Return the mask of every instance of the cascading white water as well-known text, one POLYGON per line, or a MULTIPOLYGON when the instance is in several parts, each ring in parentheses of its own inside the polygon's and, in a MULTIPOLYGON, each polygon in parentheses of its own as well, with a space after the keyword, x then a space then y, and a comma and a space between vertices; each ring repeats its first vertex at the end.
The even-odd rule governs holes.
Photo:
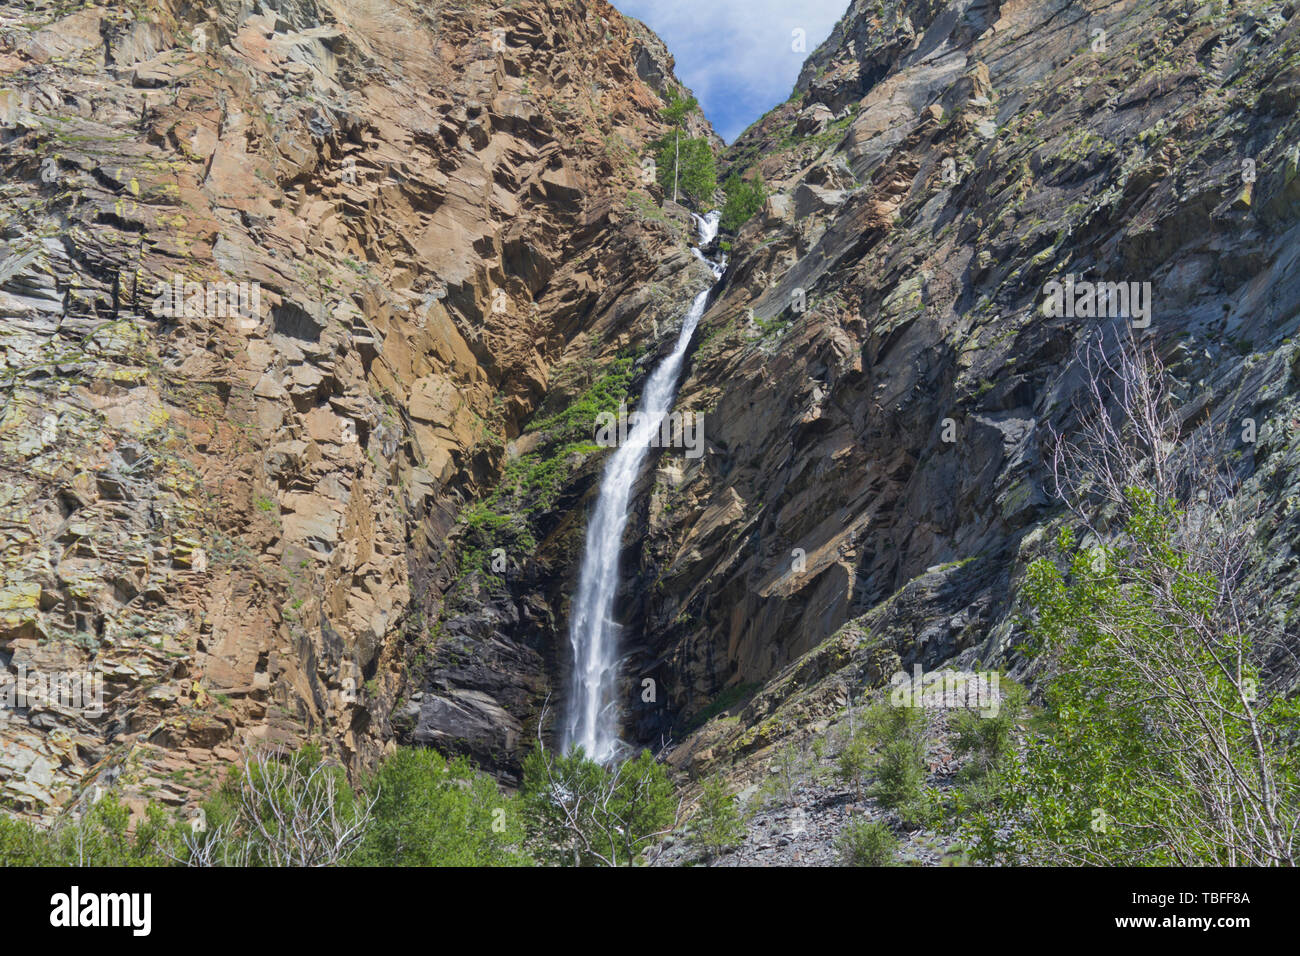
MULTIPOLYGON (((670 410, 676 394, 677 381, 690 340, 706 306, 711 287, 697 294, 684 320, 674 350, 646 380, 638 415, 624 443, 615 450, 605 468, 596 505, 588 526, 578 588, 571 610, 570 637, 573 653, 573 665, 563 738, 564 751, 580 747, 589 758, 604 763, 613 759, 619 751, 617 689, 619 656, 619 627, 614 618, 614 603, 619 581, 619 556, 633 487, 663 418, 670 410)), ((715 210, 704 217, 695 216, 701 246, 707 246, 716 238, 720 216, 715 210)), ((713 270, 716 283, 726 265, 705 260, 713 270)))
POLYGON ((695 213, 691 213, 692 217, 696 223, 699 237, 699 247, 705 247, 712 243, 718 232, 721 215, 719 211, 715 210, 702 217, 695 213))

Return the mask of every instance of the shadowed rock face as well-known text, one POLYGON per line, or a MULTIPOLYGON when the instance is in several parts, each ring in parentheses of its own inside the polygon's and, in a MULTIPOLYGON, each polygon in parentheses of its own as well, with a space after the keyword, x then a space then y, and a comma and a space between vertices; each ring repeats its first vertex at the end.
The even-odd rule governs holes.
MULTIPOLYGON (((115 781, 136 801, 193 802, 247 743, 320 737, 357 769, 397 741, 466 753, 512 782, 525 749, 562 709, 568 615, 587 513, 606 452, 591 443, 595 413, 634 400, 710 273, 690 252, 690 214, 640 181, 644 144, 662 134, 658 92, 677 85, 663 44, 601 0, 555 3, 300 2, 258 14, 232 1, 200 21, 188 5, 154 0, 140 7, 0 6, 0 663, 9 673, 102 672, 103 714, 39 698, 0 726, 0 799, 22 814, 43 814, 115 781)), ((1300 321, 1300 16, 1288 3, 861 2, 809 60, 792 98, 751 127, 722 157, 734 172, 762 175, 772 196, 731 242, 731 265, 698 331, 676 407, 704 413, 705 456, 665 450, 642 478, 623 553, 627 738, 678 741, 672 760, 694 770, 760 758, 904 665, 1013 665, 1017 590, 1026 562, 1043 551, 1058 513, 1043 460, 1052 430, 1069 431, 1082 372, 1072 356, 1082 338, 1126 321, 1045 316, 1043 285, 1067 276, 1152 285, 1150 341, 1176 375, 1187 421, 1258 430, 1233 463, 1261 507, 1270 615, 1288 622, 1298 602, 1296 326, 1300 321)))
MULTIPOLYGON (((37 698, 0 726, 0 797, 11 810, 39 815, 114 781, 132 798, 184 804, 203 794, 245 744, 320 736, 355 767, 370 761, 396 737, 439 742, 450 735, 484 757, 511 742, 549 683, 550 633, 495 651, 490 632, 464 669, 445 665, 425 694, 424 654, 457 563, 449 538, 464 505, 492 490, 524 423, 552 396, 562 362, 573 367, 559 386, 577 391, 621 350, 649 348, 654 327, 688 304, 703 271, 641 183, 637 162, 647 139, 662 134, 660 97, 637 73, 657 40, 602 1, 510 4, 383 1, 210 5, 211 21, 188 4, 151 0, 143 6, 0 5, 0 383, 5 399, 0 421, 0 660, 10 675, 92 670, 104 674, 103 713, 37 698), (389 719, 420 700, 418 730, 389 719)), ((675 87, 670 60, 651 72, 658 88, 675 87)))
MULTIPOLYGON (((1044 552, 1057 511, 1044 460, 1052 429, 1069 431, 1081 374, 1074 345, 1105 327, 1113 340, 1124 319, 1046 317, 1044 283, 1071 274, 1094 281, 1151 283, 1151 327, 1138 332, 1171 365, 1188 425, 1208 419, 1237 436, 1248 417, 1269 437, 1240 447, 1233 463, 1264 511, 1264 568, 1276 602, 1261 612, 1290 622, 1297 602, 1293 466, 1298 459, 1294 336, 1300 316, 1296 82, 1300 27, 1294 3, 1261 3, 1228 10, 1195 3, 1022 3, 858 3, 805 68, 793 98, 750 128, 727 152, 733 170, 761 174, 776 194, 737 237, 725 288, 708 314, 679 407, 705 409, 709 453, 698 462, 663 459, 645 520, 641 573, 646 650, 679 729, 729 687, 749 702, 685 740, 673 760, 706 769, 804 731, 903 665, 1015 665, 1017 587, 1027 561, 1044 552)), ((1295 673, 1279 663, 1278 679, 1293 682, 1295 673)))

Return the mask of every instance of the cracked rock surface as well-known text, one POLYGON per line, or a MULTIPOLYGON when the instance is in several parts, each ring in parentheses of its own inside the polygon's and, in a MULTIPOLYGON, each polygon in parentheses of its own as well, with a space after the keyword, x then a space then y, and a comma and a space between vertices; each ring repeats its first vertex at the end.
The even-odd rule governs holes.
POLYGON ((563 4, 310 0, 273 5, 222 0, 200 7, 171 0, 80 6, 60 1, 0 7, 0 661, 8 676, 90 672, 102 676, 102 708, 75 707, 37 694, 0 723, 0 801, 15 812, 39 817, 114 782, 135 802, 193 803, 247 744, 317 738, 358 769, 398 738, 391 719, 415 699, 424 737, 453 736, 485 755, 510 741, 551 678, 530 647, 507 648, 491 667, 429 688, 407 674, 450 585, 458 513, 494 483, 523 424, 552 393, 557 369, 572 367, 571 388, 623 348, 644 347, 701 276, 675 221, 662 216, 636 165, 646 141, 662 133, 660 90, 678 86, 662 43, 601 0, 563 4), (626 304, 658 277, 661 303, 626 304))

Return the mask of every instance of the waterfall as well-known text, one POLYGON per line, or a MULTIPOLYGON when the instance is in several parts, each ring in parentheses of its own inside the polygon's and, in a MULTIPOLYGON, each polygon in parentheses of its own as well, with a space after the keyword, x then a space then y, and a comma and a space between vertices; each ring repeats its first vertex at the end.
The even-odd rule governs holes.
POLYGON ((715 210, 702 217, 694 213, 691 214, 697 226, 700 247, 706 247, 712 243, 717 236, 721 215, 719 211, 715 210))
MULTIPOLYGON (((619 709, 616 697, 620 653, 619 627, 614 618, 614 604, 619 581, 619 555, 628 517, 632 489, 663 420, 674 402, 678 378, 691 337, 706 307, 711 286, 697 294, 682 324, 675 347, 645 382, 638 416, 623 443, 612 453, 604 471, 595 508, 588 524, 578 589, 572 605, 570 627, 573 664, 562 745, 565 752, 580 746, 588 757, 605 764, 619 753, 619 709)), ((715 211, 703 217, 695 216, 700 245, 707 246, 716 238, 720 214, 715 211)), ((716 264, 706 259, 717 281, 725 267, 725 259, 716 264)), ((694 253, 704 258, 698 247, 694 253)))

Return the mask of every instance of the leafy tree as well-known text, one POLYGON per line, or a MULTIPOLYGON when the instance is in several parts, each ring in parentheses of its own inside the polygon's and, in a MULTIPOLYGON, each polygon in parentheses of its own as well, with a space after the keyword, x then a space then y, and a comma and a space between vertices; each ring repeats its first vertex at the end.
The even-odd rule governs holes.
POLYGON ((718 775, 705 781, 696 815, 692 822, 691 841, 711 858, 740 844, 744 840, 745 828, 736 804, 736 797, 729 793, 724 780, 718 775))
POLYGON ((521 865, 528 861, 517 849, 523 842, 522 824, 516 799, 504 796, 489 776, 476 772, 465 757, 449 762, 435 750, 403 747, 383 760, 378 770, 367 783, 366 791, 374 800, 374 819, 358 852, 349 861, 354 865, 385 866, 484 866, 521 865))
POLYGON ((692 94, 684 97, 675 89, 669 88, 666 92, 666 106, 661 110, 661 114, 668 123, 677 128, 683 128, 686 117, 698 107, 698 101, 692 94))
POLYGON ((654 151, 657 178, 666 195, 676 198, 680 193, 698 206, 710 203, 717 187, 716 162, 711 143, 705 138, 696 138, 686 135, 685 118, 699 106, 694 96, 682 96, 676 90, 668 89, 665 99, 667 105, 660 111, 664 118, 672 127, 671 131, 650 145, 654 151))
POLYGON ((657 178, 666 195, 673 197, 675 190, 699 207, 709 204, 717 187, 716 162, 712 146, 707 139, 688 137, 679 130, 674 130, 654 143, 657 178))
POLYGON ((1300 828, 1300 775, 1296 752, 1300 707, 1267 684, 1259 664, 1277 637, 1252 570, 1258 560, 1253 511, 1238 490, 1222 438, 1208 423, 1188 432, 1158 361, 1130 340, 1110 349, 1086 345, 1080 363, 1089 373, 1078 438, 1059 440, 1052 456, 1058 492, 1090 541, 1085 548, 1068 527, 1057 538, 1058 560, 1041 558, 1029 566, 1024 590, 1034 615, 1026 622, 1032 651, 1040 656, 1043 713, 1009 763, 999 808, 977 816, 973 828, 976 859, 1104 865, 1295 865, 1295 837, 1300 828))
POLYGON ((526 759, 524 767, 523 806, 534 854, 545 862, 586 866, 632 865, 674 827, 680 807, 665 769, 647 749, 633 759, 606 766, 586 758, 580 748, 562 756, 538 747, 526 759))
POLYGON ((730 232, 738 231, 740 227, 762 209, 767 196, 766 188, 761 175, 757 175, 751 180, 742 179, 738 174, 733 172, 727 178, 723 186, 726 196, 719 225, 730 232))
POLYGON ((1026 590, 1037 617, 1031 628, 1037 650, 1051 657, 1052 674, 1044 683, 1046 729, 1035 736, 1009 774, 1005 812, 1022 823, 1010 841, 1000 841, 986 819, 979 832, 982 856, 1099 865, 1219 865, 1294 863, 1291 841, 1300 820, 1294 743, 1298 712, 1295 702, 1277 698, 1260 708, 1252 698, 1260 680, 1245 633, 1223 633, 1211 647, 1199 641, 1190 618, 1209 612, 1216 583, 1190 570, 1171 538, 1180 510, 1142 490, 1132 489, 1133 512, 1127 526, 1133 545, 1104 548, 1105 561, 1098 561, 1098 549, 1077 549, 1071 531, 1062 531, 1057 546, 1071 560, 1066 573, 1046 558, 1030 565, 1026 590))
POLYGON ((160 806, 150 804, 132 831, 130 810, 110 792, 78 817, 68 816, 58 819, 50 828, 42 828, 25 821, 0 815, 0 866, 118 867, 125 866, 165 866, 173 864, 180 845, 180 828, 160 806))
POLYGON ((891 864, 897 855, 898 841, 888 826, 881 822, 859 820, 845 826, 836 839, 836 845, 840 852, 843 865, 859 867, 877 867, 891 864))

